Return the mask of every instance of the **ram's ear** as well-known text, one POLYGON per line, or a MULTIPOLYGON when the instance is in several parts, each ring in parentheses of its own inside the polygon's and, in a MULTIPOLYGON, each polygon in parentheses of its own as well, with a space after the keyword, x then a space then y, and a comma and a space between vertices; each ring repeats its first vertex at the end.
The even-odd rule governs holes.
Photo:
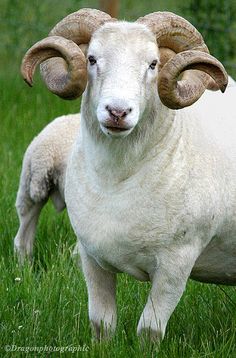
POLYGON ((87 56, 88 44, 80 44, 79 47, 83 53, 86 58, 87 56))
POLYGON ((159 50, 160 57, 159 70, 160 71, 168 61, 176 55, 176 52, 167 47, 160 47, 159 50))
POLYGON ((210 76, 218 88, 223 92, 224 92, 228 83, 228 76, 222 64, 214 57, 206 53, 200 51, 196 51, 185 51, 177 54, 165 64, 159 74, 158 81, 158 90, 161 101, 168 107, 174 109, 179 109, 191 105, 199 99, 209 85, 209 77, 210 76))

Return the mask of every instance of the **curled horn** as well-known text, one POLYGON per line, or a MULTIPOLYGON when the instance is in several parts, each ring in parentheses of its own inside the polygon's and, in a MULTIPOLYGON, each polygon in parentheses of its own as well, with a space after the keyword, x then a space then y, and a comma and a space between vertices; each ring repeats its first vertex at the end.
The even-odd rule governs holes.
POLYGON ((73 99, 79 97, 83 92, 86 86, 87 80, 86 60, 84 54, 94 31, 107 21, 116 21, 107 14, 101 11, 93 9, 83 9, 69 15, 59 22, 51 31, 48 37, 38 42, 29 49, 25 55, 22 62, 21 71, 23 77, 28 84, 32 86, 32 79, 37 65, 41 64, 41 75, 49 90, 59 96, 65 99, 73 99))
POLYGON ((209 51, 201 35, 193 25, 183 18, 172 13, 168 12, 156 12, 138 19, 137 22, 145 25, 155 34, 158 45, 160 49, 161 59, 161 67, 158 79, 158 90, 161 101, 170 108, 175 109, 179 109, 191 105, 204 93, 205 89, 211 86, 215 88, 219 88, 223 92, 227 86, 228 80, 227 74, 222 64, 213 57, 209 55, 209 51))
POLYGON ((32 87, 33 81, 33 75, 37 66, 42 62, 50 58, 55 58, 55 68, 51 69, 50 63, 46 62, 43 63, 42 71, 44 80, 49 90, 61 97, 69 99, 75 98, 81 95, 85 88, 87 83, 86 64, 85 57, 79 47, 73 42, 59 36, 50 36, 38 42, 33 46, 30 49, 26 54, 22 62, 21 71, 25 81, 32 87))

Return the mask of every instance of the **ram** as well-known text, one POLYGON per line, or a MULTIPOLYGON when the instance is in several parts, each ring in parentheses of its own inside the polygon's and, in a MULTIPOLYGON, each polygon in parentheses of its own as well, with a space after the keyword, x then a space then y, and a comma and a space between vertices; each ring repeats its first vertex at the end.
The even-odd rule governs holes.
POLYGON ((48 37, 38 42, 26 53, 22 65, 22 74, 30 86, 35 68, 41 63, 41 73, 48 88, 54 93, 65 99, 78 98, 82 93, 81 126, 67 163, 65 190, 65 199, 71 223, 78 238, 81 258, 89 296, 89 315, 95 335, 109 335, 114 332, 117 319, 115 293, 117 272, 125 272, 140 280, 150 280, 152 285, 148 299, 138 324, 137 333, 157 341, 163 338, 169 318, 181 297, 189 277, 205 282, 228 284, 236 284, 236 145, 235 86, 229 87, 225 94, 207 89, 219 89, 224 93, 228 81, 226 72, 221 63, 210 54, 199 32, 186 20, 172 13, 160 12, 149 14, 133 23, 118 21, 97 10, 83 9, 66 17, 53 28, 48 37))

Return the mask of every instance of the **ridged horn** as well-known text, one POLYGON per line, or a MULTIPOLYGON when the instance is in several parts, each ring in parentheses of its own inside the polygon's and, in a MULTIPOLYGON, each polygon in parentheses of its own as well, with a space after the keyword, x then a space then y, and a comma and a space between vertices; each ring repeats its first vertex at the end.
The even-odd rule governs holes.
POLYGON ((158 84, 158 90, 161 101, 168 107, 174 109, 179 109, 193 104, 198 99, 199 99, 204 92, 209 82, 205 75, 205 73, 212 77, 212 78, 222 92, 225 91, 228 81, 227 74, 222 64, 215 58, 209 54, 198 51, 184 51, 175 56, 165 64, 159 75, 158 84), (180 76, 184 71, 188 71, 188 76, 183 76, 181 80, 179 80, 180 76))
POLYGON ((177 15, 170 12, 154 12, 138 19, 137 18, 137 22, 145 25, 153 32, 156 37, 159 47, 166 47, 172 50, 176 53, 188 50, 197 50, 205 52, 209 53, 209 51, 201 35, 194 26, 190 24, 187 20, 177 15))
POLYGON ((170 12, 155 12, 147 15, 137 20, 137 22, 145 25, 155 34, 161 55, 161 62, 158 85, 159 95, 163 103, 169 107, 177 109, 191 105, 202 95, 206 88, 210 86, 215 89, 220 88, 224 89, 227 84, 227 74, 221 63, 211 57, 203 56, 210 53, 201 35, 193 25, 183 18, 170 12), (183 60, 190 60, 190 62, 184 64, 183 60), (216 67, 221 75, 216 75, 216 67), (184 56, 180 56, 181 52, 185 52, 184 56), (182 80, 178 77, 182 73, 182 80), (200 59, 199 51, 203 57, 200 59), (171 86, 169 92, 167 85, 171 86), (193 58, 196 51, 196 59, 193 58), (207 66, 207 60, 211 61, 207 66), (170 72, 173 76, 173 78, 170 77, 170 72), (219 83, 215 82, 216 77, 219 83), (177 65, 177 69, 172 67, 177 65))
POLYGON ((60 21, 50 32, 48 37, 31 47, 24 57, 22 64, 22 73, 27 82, 32 85, 32 78, 37 65, 42 63, 41 68, 41 74, 43 79, 50 91, 65 99, 72 99, 76 98, 82 94, 86 86, 87 79, 86 60, 82 50, 86 49, 89 42, 94 31, 107 21, 116 21, 107 14, 101 11, 93 9, 83 9, 69 15, 60 21))
POLYGON ((74 41, 77 45, 84 44, 88 44, 90 40, 93 33, 102 25, 107 22, 116 21, 116 19, 111 18, 111 16, 106 13, 96 9, 82 9, 78 11, 70 14, 64 18, 58 23, 56 24, 54 28, 50 31, 49 36, 61 36, 68 39, 74 41))
POLYGON ((33 83, 33 77, 36 67, 42 62, 55 56, 57 59, 57 63, 60 62, 61 66, 56 66, 52 72, 46 65, 44 71, 45 83, 50 91, 59 96, 68 99, 76 98, 82 94, 86 86, 87 81, 86 60, 84 55, 77 44, 60 36, 50 36, 38 42, 28 50, 23 59, 21 68, 21 72, 24 79, 31 87, 33 83), (61 58, 57 58, 59 55, 61 58))

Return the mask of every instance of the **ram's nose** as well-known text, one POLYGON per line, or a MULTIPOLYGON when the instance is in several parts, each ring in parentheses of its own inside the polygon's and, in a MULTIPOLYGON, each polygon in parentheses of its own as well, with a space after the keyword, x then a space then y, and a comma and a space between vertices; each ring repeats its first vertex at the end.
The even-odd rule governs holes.
POLYGON ((112 97, 113 98, 106 98, 106 102, 102 101, 99 104, 97 110, 97 118, 99 122, 101 130, 110 137, 122 137, 127 136, 131 132, 134 127, 136 123, 135 121, 138 117, 137 111, 135 108, 135 101, 129 101, 125 99, 116 98, 112 97))
POLYGON ((128 108, 112 107, 108 105, 107 104, 106 109, 109 114, 110 119, 116 121, 114 122, 119 122, 123 120, 128 114, 132 112, 132 108, 130 107, 128 108))

